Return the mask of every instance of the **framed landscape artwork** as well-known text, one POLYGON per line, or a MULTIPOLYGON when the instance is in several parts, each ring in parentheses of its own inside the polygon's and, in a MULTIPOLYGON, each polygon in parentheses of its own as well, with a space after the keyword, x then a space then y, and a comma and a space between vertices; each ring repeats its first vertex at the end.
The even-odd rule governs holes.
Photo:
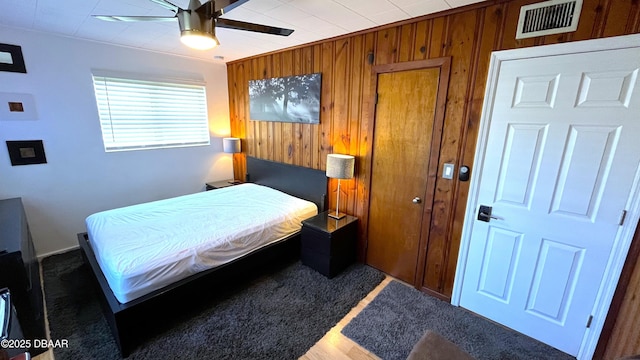
POLYGON ((309 74, 249 81, 250 120, 319 124, 320 107, 321 73, 309 74))

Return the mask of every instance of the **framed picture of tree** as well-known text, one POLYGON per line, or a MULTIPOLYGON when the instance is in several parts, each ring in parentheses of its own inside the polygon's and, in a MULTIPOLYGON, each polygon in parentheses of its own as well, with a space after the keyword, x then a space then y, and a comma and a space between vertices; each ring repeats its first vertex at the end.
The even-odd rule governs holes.
POLYGON ((249 80, 250 120, 257 120, 283 122, 290 122, 319 124, 321 81, 321 73, 310 74, 255 80, 249 80))

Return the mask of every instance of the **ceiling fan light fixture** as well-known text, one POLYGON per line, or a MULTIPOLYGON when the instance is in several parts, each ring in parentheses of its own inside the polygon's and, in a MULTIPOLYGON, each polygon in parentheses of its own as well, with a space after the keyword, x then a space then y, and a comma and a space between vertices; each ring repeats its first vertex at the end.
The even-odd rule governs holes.
POLYGON ((290 35, 294 30, 222 18, 220 16, 249 0, 230 0, 220 1, 220 7, 216 9, 215 0, 207 0, 203 3, 199 0, 189 0, 188 8, 182 8, 166 0, 149 0, 175 13, 175 16, 136 16, 108 15, 92 15, 100 20, 132 22, 149 21, 178 21, 181 32, 181 39, 182 43, 193 49, 202 50, 208 50, 220 45, 214 29, 220 27, 229 29, 249 31, 268 34, 286 36, 290 35))
POLYGON ((181 39, 182 43, 194 49, 201 50, 209 50, 221 44, 214 34, 206 33, 198 31, 190 30, 186 30, 181 32, 181 39))

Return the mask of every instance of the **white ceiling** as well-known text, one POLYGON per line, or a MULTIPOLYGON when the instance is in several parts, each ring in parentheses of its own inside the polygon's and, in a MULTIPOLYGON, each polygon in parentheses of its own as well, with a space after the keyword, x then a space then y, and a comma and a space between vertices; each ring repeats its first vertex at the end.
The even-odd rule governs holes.
MULTIPOLYGON (((108 43, 168 53, 211 61, 225 62, 345 34, 427 14, 475 3, 482 0, 252 0, 228 12, 222 17, 238 20, 294 29, 294 33, 287 37, 220 28, 215 31, 222 45, 212 50, 200 51, 189 49, 179 41, 179 27, 177 22, 110 22, 97 19, 90 15, 150 15, 173 16, 172 12, 148 0, 0 0, 0 25, 33 30, 108 43), (222 56, 223 60, 213 57, 222 56)), ((189 0, 168 0, 176 5, 186 9, 189 0)))

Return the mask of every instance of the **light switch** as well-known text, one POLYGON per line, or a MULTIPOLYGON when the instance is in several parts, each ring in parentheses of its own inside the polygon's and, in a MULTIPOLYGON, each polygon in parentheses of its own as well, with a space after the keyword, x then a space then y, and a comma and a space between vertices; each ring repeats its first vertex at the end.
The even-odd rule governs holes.
POLYGON ((453 179, 454 168, 454 164, 450 163, 445 163, 443 169, 443 173, 442 177, 445 179, 453 179))

